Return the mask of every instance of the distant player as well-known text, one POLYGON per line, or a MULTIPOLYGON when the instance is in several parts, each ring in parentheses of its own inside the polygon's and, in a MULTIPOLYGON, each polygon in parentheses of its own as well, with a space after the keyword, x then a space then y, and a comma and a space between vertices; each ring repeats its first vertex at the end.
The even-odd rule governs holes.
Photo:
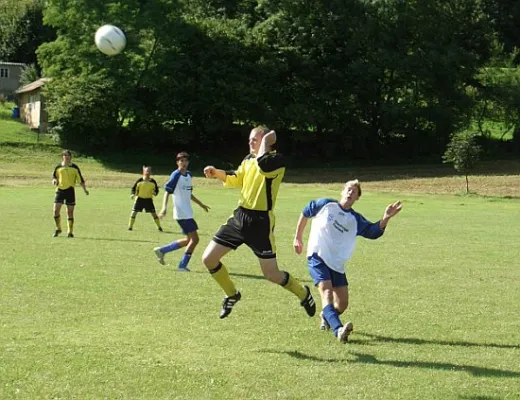
POLYGON ((165 190, 162 209, 159 214, 161 218, 166 215, 169 196, 173 194, 173 216, 181 228, 186 237, 170 243, 161 247, 154 248, 155 253, 159 262, 164 265, 164 258, 165 254, 184 247, 187 247, 185 252, 178 266, 178 271, 185 272, 189 272, 188 265, 194 251, 199 242, 199 237, 197 232, 198 226, 193 218, 192 201, 199 205, 204 211, 208 212, 210 208, 193 195, 192 173, 188 170, 189 162, 189 155, 185 152, 177 153, 176 160, 178 168, 171 175, 164 188, 165 190))
POLYGON ((204 170, 206 177, 220 180, 228 187, 241 189, 238 207, 233 214, 215 235, 203 254, 203 261, 211 274, 226 294, 219 317, 224 318, 230 314, 234 306, 241 298, 241 294, 234 285, 225 266, 220 261, 229 251, 237 249, 241 244, 246 244, 255 254, 265 277, 270 281, 280 285, 297 296, 308 315, 314 316, 316 305, 309 289, 288 273, 279 269, 276 258, 276 250, 274 234, 275 218, 273 213, 279 188, 285 173, 285 165, 284 158, 271 148, 276 143, 276 133, 260 126, 251 131, 249 137, 250 154, 243 160, 237 170, 227 172, 208 165, 204 170))
POLYGON ((62 232, 61 223, 61 206, 65 203, 67 207, 67 217, 68 237, 73 239, 74 215, 74 210, 76 202, 75 195, 75 185, 79 183, 87 196, 89 192, 86 187, 85 181, 78 166, 72 162, 72 156, 70 150, 63 150, 62 155, 62 162, 56 166, 54 170, 52 183, 57 187, 54 202, 53 210, 56 227, 53 237, 57 237, 62 232))
POLYGON ((133 230, 133 228, 137 214, 138 213, 144 210, 146 213, 150 213, 159 231, 163 231, 157 214, 154 206, 153 197, 158 195, 159 189, 156 181, 151 176, 152 166, 142 166, 142 177, 136 181, 131 189, 131 198, 135 200, 129 221, 128 230, 133 230))
POLYGON ((342 325, 339 317, 348 307, 348 283, 345 272, 345 263, 350 259, 356 244, 356 236, 362 236, 369 239, 376 239, 382 236, 390 219, 401 211, 402 206, 400 201, 388 205, 381 220, 375 223, 368 222, 363 216, 352 209, 353 204, 361 197, 361 187, 358 179, 347 182, 342 192, 340 201, 322 198, 312 201, 305 206, 297 224, 294 242, 294 248, 297 254, 301 254, 303 250, 303 241, 302 236, 307 223, 308 219, 313 218, 307 249, 308 266, 309 272, 320 292, 322 304, 322 322, 320 328, 326 330, 332 328, 335 335, 342 344, 348 341, 348 337, 353 329, 352 321, 342 325))

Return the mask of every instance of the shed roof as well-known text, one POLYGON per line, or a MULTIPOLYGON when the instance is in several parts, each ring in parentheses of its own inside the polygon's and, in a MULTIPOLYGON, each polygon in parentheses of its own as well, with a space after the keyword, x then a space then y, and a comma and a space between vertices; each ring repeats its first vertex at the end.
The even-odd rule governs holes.
POLYGON ((47 82, 51 79, 48 78, 41 78, 36 81, 30 83, 19 88, 15 93, 19 94, 33 91, 41 87, 47 82))
POLYGON ((24 66, 27 65, 23 63, 11 62, 0 61, 0 65, 13 66, 24 66))

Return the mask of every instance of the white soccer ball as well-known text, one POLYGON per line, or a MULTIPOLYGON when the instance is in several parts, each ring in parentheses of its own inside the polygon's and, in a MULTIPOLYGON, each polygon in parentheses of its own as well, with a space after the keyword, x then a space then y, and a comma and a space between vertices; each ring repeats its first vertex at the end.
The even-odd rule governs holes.
POLYGON ((107 24, 107 25, 102 26, 96 31, 95 38, 95 43, 98 49, 103 53, 110 56, 117 55, 125 48, 126 44, 126 38, 123 32, 116 26, 107 24))

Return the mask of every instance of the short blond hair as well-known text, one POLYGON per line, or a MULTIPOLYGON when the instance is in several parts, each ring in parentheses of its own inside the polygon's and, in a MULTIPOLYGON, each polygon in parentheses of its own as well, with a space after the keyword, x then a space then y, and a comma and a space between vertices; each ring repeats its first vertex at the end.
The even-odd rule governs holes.
POLYGON ((252 129, 255 134, 259 133, 263 135, 261 136, 265 135, 270 132, 270 129, 264 125, 259 125, 252 129))
POLYGON ((346 182, 344 188, 345 188, 348 186, 356 186, 358 189, 358 197, 361 197, 362 192, 361 185, 358 179, 354 179, 346 182))

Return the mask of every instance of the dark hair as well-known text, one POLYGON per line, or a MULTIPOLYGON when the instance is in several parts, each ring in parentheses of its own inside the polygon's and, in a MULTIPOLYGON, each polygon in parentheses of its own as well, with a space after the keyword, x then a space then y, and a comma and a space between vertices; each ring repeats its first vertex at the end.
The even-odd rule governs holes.
POLYGON ((71 156, 72 156, 71 151, 67 149, 64 149, 62 152, 62 156, 66 155, 71 156))
POLYGON ((189 154, 186 152, 181 152, 176 155, 176 161, 181 160, 179 159, 185 158, 189 159, 189 154))

